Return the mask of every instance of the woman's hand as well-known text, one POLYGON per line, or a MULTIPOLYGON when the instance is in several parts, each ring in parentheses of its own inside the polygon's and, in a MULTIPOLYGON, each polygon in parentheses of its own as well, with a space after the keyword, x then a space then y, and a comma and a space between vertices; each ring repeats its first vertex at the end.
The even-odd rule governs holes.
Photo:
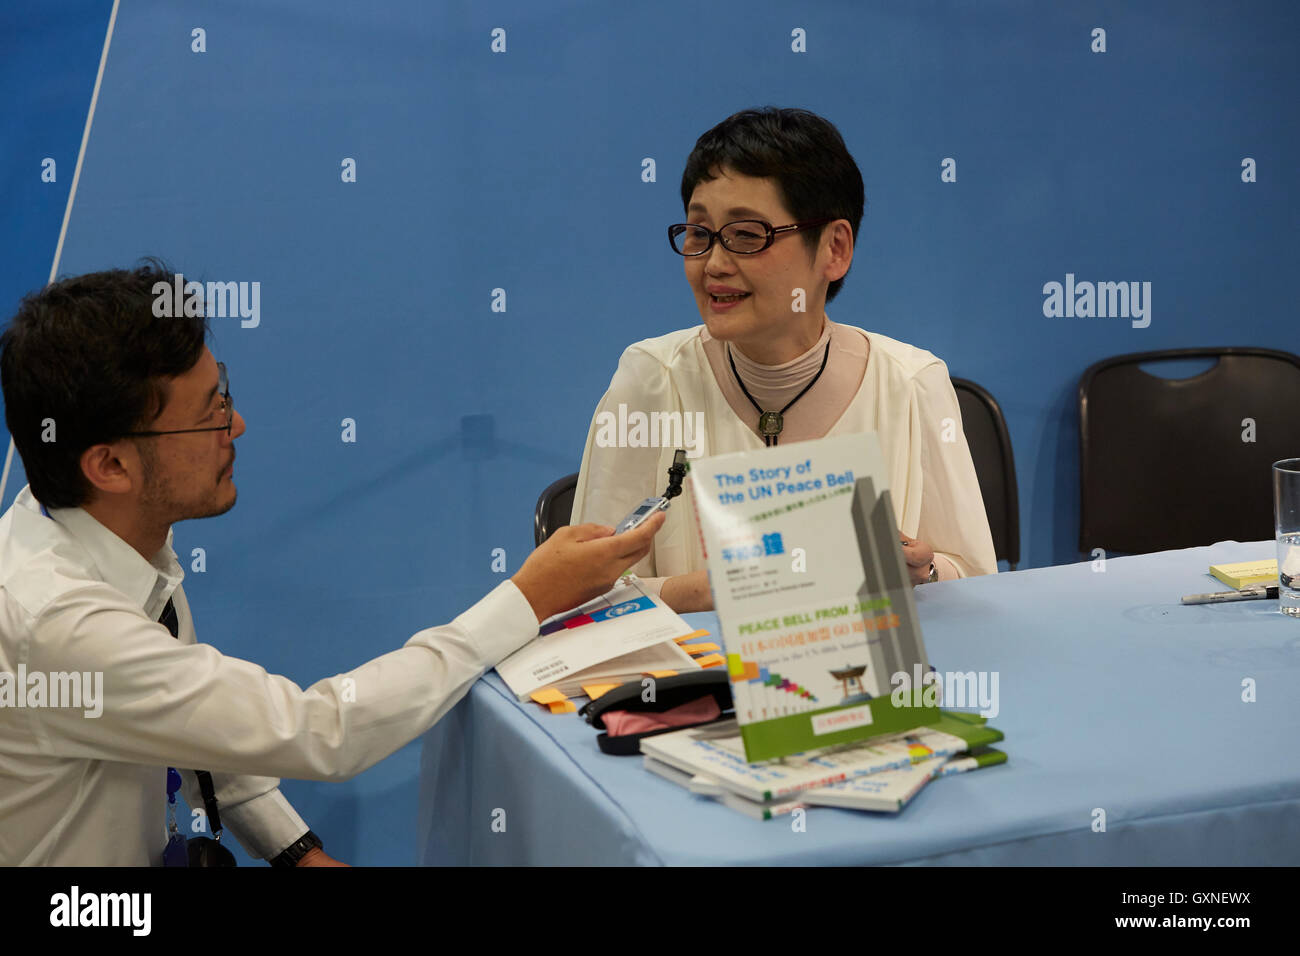
POLYGON ((931 547, 926 543, 917 539, 910 538, 900 531, 899 534, 904 558, 908 566, 909 578, 913 585, 924 584, 928 579, 931 565, 934 559, 934 553, 931 547))
POLYGON ((678 613, 689 613, 714 610, 707 569, 666 578, 660 592, 661 599, 673 610, 678 613))

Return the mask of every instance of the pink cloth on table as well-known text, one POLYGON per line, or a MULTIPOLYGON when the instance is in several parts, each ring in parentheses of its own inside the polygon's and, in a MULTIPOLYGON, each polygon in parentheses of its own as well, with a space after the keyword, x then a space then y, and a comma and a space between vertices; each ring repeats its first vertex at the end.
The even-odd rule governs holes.
POLYGON ((603 715, 603 722, 611 736, 622 736, 707 722, 716 719, 721 713, 717 700, 711 694, 697 700, 686 703, 661 712, 610 711, 603 715))

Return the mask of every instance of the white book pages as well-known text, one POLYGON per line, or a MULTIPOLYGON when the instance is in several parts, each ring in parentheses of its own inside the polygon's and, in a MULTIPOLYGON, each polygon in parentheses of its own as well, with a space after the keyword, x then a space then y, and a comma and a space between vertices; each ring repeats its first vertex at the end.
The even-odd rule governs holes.
POLYGON ((605 678, 612 679, 626 674, 628 680, 646 670, 698 670, 698 665, 673 642, 694 630, 655 595, 648 593, 634 575, 624 579, 609 592, 591 602, 541 623, 538 637, 500 662, 495 670, 520 701, 539 689, 552 686, 571 687, 605 678), (611 662, 666 643, 652 655, 615 666, 611 662))

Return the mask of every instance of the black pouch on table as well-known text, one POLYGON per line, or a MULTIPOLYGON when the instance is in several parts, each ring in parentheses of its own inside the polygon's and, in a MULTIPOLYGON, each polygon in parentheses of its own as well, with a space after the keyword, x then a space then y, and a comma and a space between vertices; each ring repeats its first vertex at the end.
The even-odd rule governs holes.
POLYGON ((734 707, 726 668, 715 667, 654 680, 654 700, 645 701, 643 679, 638 678, 614 688, 583 706, 579 712, 589 724, 602 731, 596 740, 602 752, 614 755, 639 755, 639 741, 644 737, 716 722, 735 716, 727 713, 734 707), (621 736, 610 736, 605 725, 604 715, 612 711, 643 713, 661 713, 711 695, 718 704, 720 715, 712 720, 621 736))

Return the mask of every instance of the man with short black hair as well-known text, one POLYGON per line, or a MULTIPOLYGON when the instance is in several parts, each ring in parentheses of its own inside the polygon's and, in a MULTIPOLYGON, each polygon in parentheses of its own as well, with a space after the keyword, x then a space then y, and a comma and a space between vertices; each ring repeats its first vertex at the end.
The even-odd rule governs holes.
POLYGON ((598 595, 647 552, 663 516, 621 536, 598 524, 560 529, 531 555, 517 573, 448 625, 418 631, 403 647, 303 690, 291 681, 197 642, 170 531, 175 521, 223 514, 235 505, 234 442, 246 428, 231 399, 227 372, 207 348, 203 315, 155 315, 155 286, 174 282, 172 271, 154 261, 133 271, 115 270, 61 280, 26 298, 0 339, 0 371, 7 423, 30 481, 0 520, 0 836, 0 865, 158 865, 164 852, 167 766, 184 768, 189 804, 204 806, 194 769, 212 772, 219 817, 251 854, 284 866, 335 864, 278 789, 278 777, 347 780, 418 736, 450 709, 484 671, 536 635, 539 621, 598 595), (70 676, 103 675, 94 714, 45 693, 70 676), (39 683, 43 692, 15 707, 3 690, 26 695, 39 683))

